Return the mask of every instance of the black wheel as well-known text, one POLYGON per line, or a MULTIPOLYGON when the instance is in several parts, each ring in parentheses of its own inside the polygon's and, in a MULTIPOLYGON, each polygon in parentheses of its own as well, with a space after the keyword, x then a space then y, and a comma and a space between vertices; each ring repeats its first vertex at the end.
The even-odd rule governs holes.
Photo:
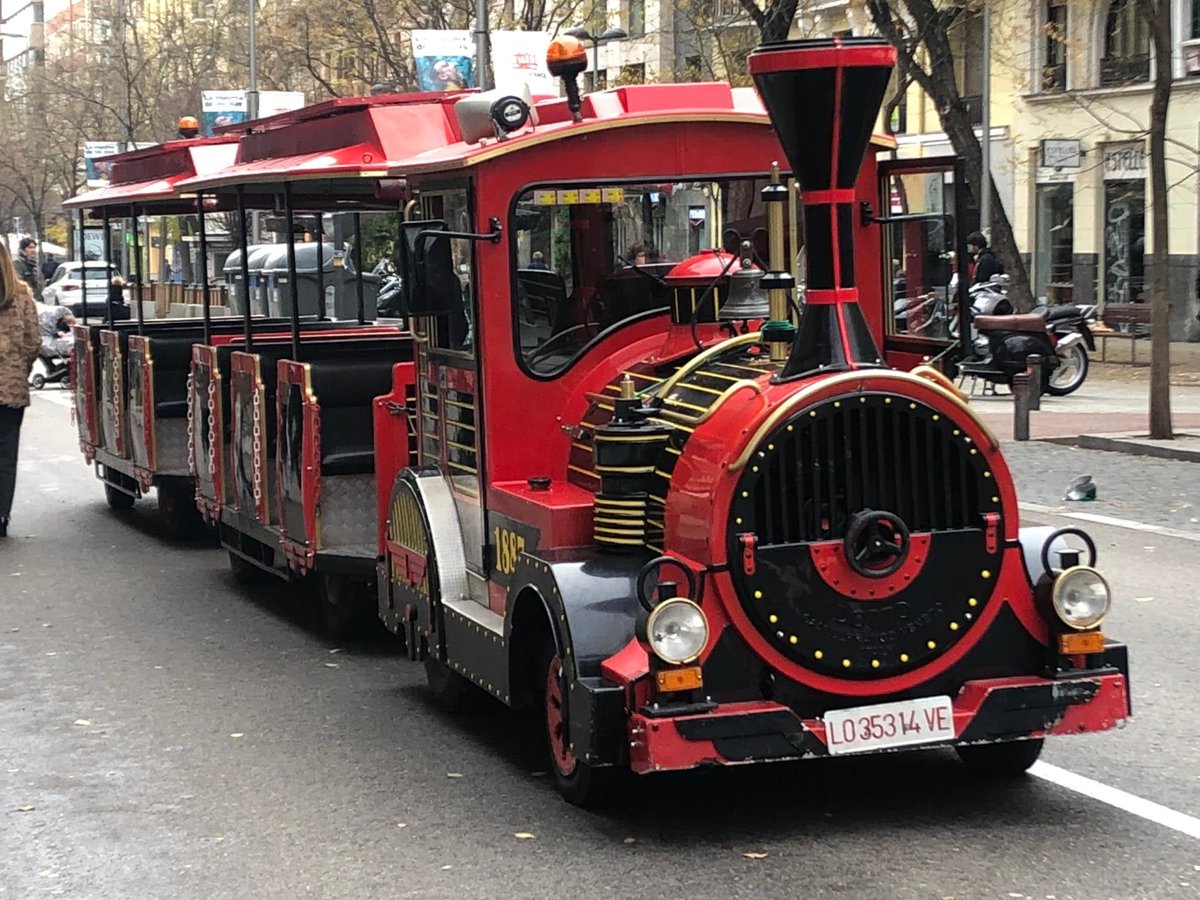
POLYGON ((116 511, 126 511, 131 509, 135 502, 135 497, 121 490, 109 483, 104 483, 105 498, 107 503, 110 508, 116 511))
POLYGON ((373 584, 339 574, 323 573, 318 576, 318 589, 315 594, 322 626, 327 636, 340 640, 362 637, 367 633, 377 614, 377 604, 373 584))
POLYGON ((438 705, 449 712, 460 713, 473 709, 480 701, 481 690, 466 678, 453 670, 445 663, 437 659, 432 649, 425 658, 424 665, 429 691, 438 705))
POLYGON ((1084 382, 1088 374, 1089 358, 1086 350, 1079 342, 1058 353, 1059 364, 1049 376, 1044 390, 1051 396, 1065 396, 1077 390, 1084 382))
POLYGON ((585 808, 597 805, 603 798, 611 797, 618 773, 614 768, 592 766, 575 756, 568 733, 569 713, 569 690, 562 663, 552 641, 548 640, 543 648, 538 669, 543 724, 550 770, 557 790, 571 804, 585 808))
POLYGON ((186 489, 167 484, 157 487, 157 505, 165 536, 171 541, 183 541, 193 539, 202 533, 205 526, 189 484, 186 489))
POLYGON ((45 387, 46 379, 44 375, 40 372, 34 374, 31 379, 31 383, 33 388, 40 391, 45 387))
POLYGON ((250 586, 260 585, 266 582, 271 576, 239 555, 230 550, 228 555, 230 570, 235 580, 241 585, 250 586))
POLYGON ((1038 760, 1043 747, 1044 739, 1033 739, 989 744, 967 745, 956 747, 956 751, 962 762, 975 774, 990 778, 1013 778, 1021 776, 1038 760))

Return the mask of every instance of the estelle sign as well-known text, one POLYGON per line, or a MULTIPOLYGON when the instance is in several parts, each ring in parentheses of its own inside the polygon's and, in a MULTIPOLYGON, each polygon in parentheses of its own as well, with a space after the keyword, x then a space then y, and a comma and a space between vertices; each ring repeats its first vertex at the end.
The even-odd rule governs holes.
POLYGON ((1104 148, 1104 179, 1109 180, 1118 180, 1144 178, 1146 173, 1144 146, 1140 143, 1112 144, 1104 148))

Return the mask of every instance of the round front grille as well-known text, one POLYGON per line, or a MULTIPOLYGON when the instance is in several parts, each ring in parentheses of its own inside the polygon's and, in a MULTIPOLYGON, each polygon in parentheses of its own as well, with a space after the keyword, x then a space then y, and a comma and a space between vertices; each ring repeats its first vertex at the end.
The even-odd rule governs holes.
POLYGON ((736 488, 728 526, 730 568, 736 591, 751 622, 778 651, 806 669, 843 678, 876 678, 909 671, 946 652, 974 627, 993 592, 1001 553, 1001 498, 985 457, 955 422, 929 406, 902 396, 866 393, 848 395, 802 411, 772 432, 749 459, 736 488))

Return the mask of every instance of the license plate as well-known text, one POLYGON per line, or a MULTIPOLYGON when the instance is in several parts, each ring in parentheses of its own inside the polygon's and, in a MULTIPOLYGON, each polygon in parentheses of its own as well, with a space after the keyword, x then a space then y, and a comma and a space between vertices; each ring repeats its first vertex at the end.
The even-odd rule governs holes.
POLYGON ((953 740, 955 735, 951 697, 936 696, 905 701, 832 711, 824 716, 828 752, 832 755, 845 754, 953 740))

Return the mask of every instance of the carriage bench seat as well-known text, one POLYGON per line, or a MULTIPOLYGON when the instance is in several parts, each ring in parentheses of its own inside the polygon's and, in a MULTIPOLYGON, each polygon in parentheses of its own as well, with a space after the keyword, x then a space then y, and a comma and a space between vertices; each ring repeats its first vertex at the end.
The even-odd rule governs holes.
POLYGON ((353 358, 313 361, 310 365, 312 390, 320 409, 320 449, 321 475, 374 474, 373 399, 390 391, 392 367, 401 360, 393 348, 380 353, 371 353, 353 358))

